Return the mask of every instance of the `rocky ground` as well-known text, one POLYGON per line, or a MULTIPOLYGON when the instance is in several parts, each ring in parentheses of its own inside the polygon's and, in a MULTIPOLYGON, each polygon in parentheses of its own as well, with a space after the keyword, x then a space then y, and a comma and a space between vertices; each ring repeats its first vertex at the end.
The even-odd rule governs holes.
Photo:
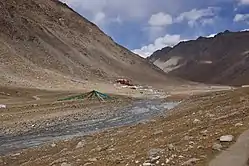
POLYGON ((106 116, 109 114, 113 114, 116 109, 124 106, 131 102, 132 99, 127 97, 122 96, 112 95, 112 99, 101 103, 97 100, 90 100, 68 101, 56 101, 59 99, 80 94, 80 93, 50 91, 46 91, 30 89, 13 89, 3 89, 0 100, 2 103, 6 104, 7 108, 5 109, 1 109, 0 114, 1 125, 0 130, 0 135, 12 134, 19 135, 23 133, 40 129, 45 129, 60 124, 65 124, 70 123, 84 119, 90 119, 94 117, 106 116))
POLYGON ((85 137, 81 137, 48 144, 40 147, 29 149, 0 157, 0 164, 13 166, 18 165, 26 166, 41 165, 67 166, 94 165, 140 165, 144 166, 155 165, 206 165, 218 154, 229 147, 237 138, 242 132, 248 129, 249 115, 248 109, 249 105, 249 89, 239 89, 225 92, 211 92, 204 95, 195 95, 185 100, 176 108, 170 111, 166 117, 159 117, 146 123, 141 123, 136 125, 112 129, 102 132, 93 134, 85 137))

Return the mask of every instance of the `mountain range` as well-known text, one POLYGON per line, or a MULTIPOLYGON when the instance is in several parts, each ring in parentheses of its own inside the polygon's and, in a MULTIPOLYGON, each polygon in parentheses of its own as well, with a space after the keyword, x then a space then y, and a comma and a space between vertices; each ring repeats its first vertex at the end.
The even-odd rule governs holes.
POLYGON ((169 75, 187 80, 209 84, 217 84, 239 86, 249 84, 249 32, 245 31, 237 32, 231 32, 227 30, 223 32, 218 34, 213 37, 200 37, 196 40, 187 41, 181 42, 177 45, 173 47, 166 47, 153 53, 148 59, 152 63, 160 68, 169 75))

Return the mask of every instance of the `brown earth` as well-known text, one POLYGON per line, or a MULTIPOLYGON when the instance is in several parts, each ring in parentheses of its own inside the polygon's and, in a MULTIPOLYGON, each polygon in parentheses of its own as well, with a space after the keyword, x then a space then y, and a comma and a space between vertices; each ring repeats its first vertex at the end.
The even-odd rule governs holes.
MULTIPOLYGON (((48 165, 60 166, 64 164, 79 165, 105 165, 109 166, 116 165, 139 165, 150 159, 151 155, 155 155, 155 157, 160 157, 159 162, 168 165, 180 165, 192 158, 198 159, 193 165, 206 165, 220 152, 212 149, 213 143, 219 143, 218 139, 223 135, 232 135, 236 138, 244 131, 248 129, 249 119, 248 109, 249 107, 248 103, 249 89, 239 89, 225 92, 212 92, 201 95, 195 95, 191 97, 183 96, 184 101, 176 108, 170 111, 166 117, 159 117, 147 123, 142 123, 133 126, 111 129, 104 132, 98 133, 81 138, 81 137, 50 144, 40 147, 25 150, 20 153, 15 153, 1 157, 2 165, 8 165, 13 166, 18 165, 28 166, 39 165, 43 166, 48 165), (75 148, 79 142, 83 143, 82 148, 75 148)), ((222 151, 229 147, 232 143, 222 143, 222 151)))
POLYGON ((169 74, 169 75, 196 82, 200 82, 204 83, 213 84, 234 85, 238 86, 245 85, 249 84, 249 70, 248 66, 249 62, 248 56, 249 54, 248 50, 249 44, 248 40, 249 32, 232 32, 227 31, 218 34, 214 37, 210 38, 200 37, 196 40, 182 42, 177 45, 173 48, 167 47, 154 53, 149 60, 169 74))

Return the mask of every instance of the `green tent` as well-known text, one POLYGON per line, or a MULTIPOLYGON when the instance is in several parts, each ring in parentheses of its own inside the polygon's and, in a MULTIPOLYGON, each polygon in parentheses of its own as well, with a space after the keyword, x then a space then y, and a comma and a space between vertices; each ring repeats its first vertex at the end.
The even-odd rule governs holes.
POLYGON ((104 101, 108 99, 112 99, 111 98, 109 95, 99 92, 95 90, 92 91, 87 93, 86 93, 74 96, 66 97, 68 98, 59 99, 58 101, 76 100, 81 100, 85 99, 89 100, 98 99, 100 101, 104 101))

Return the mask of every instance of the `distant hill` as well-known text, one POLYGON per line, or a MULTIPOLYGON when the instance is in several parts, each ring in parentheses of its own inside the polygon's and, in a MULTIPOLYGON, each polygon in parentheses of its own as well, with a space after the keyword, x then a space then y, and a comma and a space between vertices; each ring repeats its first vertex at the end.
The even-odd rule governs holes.
POLYGON ((187 80, 204 83, 218 84, 229 85, 240 85, 249 84, 249 32, 234 32, 227 31, 217 34, 215 37, 211 38, 200 37, 196 40, 188 41, 180 43, 171 49, 167 47, 161 50, 155 52, 149 59, 153 63, 170 75, 182 78, 187 80))
POLYGON ((169 83, 172 81, 167 78, 165 73, 142 58, 116 43, 109 37, 101 31, 98 27, 81 16, 66 5, 56 0, 5 0, 0 2, 0 57, 1 61, 0 68, 0 85, 28 87, 38 87, 42 88, 51 87, 66 87, 71 84, 73 84, 75 80, 79 82, 87 80, 91 82, 99 81, 108 82, 117 78, 128 78, 138 82, 156 82, 169 83))

